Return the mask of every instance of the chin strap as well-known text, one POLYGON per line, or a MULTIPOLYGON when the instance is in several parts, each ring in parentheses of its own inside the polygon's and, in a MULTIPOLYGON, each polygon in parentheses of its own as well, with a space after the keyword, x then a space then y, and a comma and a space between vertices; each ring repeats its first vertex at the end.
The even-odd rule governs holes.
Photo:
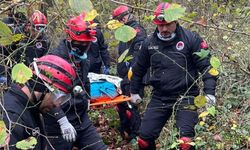
POLYGON ((31 94, 31 99, 34 101, 30 101, 35 105, 37 105, 38 109, 40 107, 41 103, 41 102, 44 98, 47 92, 47 90, 43 92, 42 93, 42 94, 39 98, 38 100, 35 94, 34 89, 32 89, 32 88, 28 82, 25 84, 27 86, 31 94))

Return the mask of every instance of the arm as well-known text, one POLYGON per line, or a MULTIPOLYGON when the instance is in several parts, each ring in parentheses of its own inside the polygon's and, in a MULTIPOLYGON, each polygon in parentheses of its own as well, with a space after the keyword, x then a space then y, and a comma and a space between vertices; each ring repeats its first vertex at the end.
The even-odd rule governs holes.
POLYGON ((147 70, 150 66, 150 56, 148 50, 148 46, 149 44, 147 40, 146 39, 143 43, 141 48, 139 52, 138 51, 137 59, 135 63, 132 67, 132 70, 133 74, 131 80, 131 85, 130 87, 131 93, 136 94, 138 94, 140 89, 142 86, 142 80, 144 75, 146 74, 147 70))
POLYGON ((103 34, 99 29, 98 36, 99 34, 98 39, 98 43, 100 55, 103 62, 106 67, 110 67, 110 56, 108 50, 108 46, 105 42, 103 34))
POLYGON ((134 38, 130 47, 130 50, 129 50, 132 54, 133 58, 130 63, 131 63, 130 66, 132 66, 135 62, 137 58, 138 53, 141 47, 143 42, 146 38, 147 37, 145 29, 139 26, 137 27, 136 28, 137 33, 135 38, 134 38))
MULTIPOLYGON (((217 78, 209 74, 208 72, 211 67, 210 64, 210 60, 211 56, 209 53, 208 57, 204 58, 205 59, 200 59, 200 57, 198 55, 194 54, 191 55, 193 56, 192 58, 194 63, 198 69, 198 71, 202 74, 204 74, 202 78, 202 79, 204 83, 204 90, 205 94, 208 94, 215 95, 216 82, 217 78)), ((196 34, 194 34, 192 38, 192 48, 193 52, 199 52, 201 49, 203 45, 203 41, 201 37, 196 34)))
POLYGON ((75 129, 69 121, 65 114, 61 108, 62 107, 59 107, 61 106, 53 108, 50 112, 47 113, 49 114, 55 118, 60 126, 61 132, 64 139, 69 142, 72 142, 76 140, 76 134, 77 134, 75 129))

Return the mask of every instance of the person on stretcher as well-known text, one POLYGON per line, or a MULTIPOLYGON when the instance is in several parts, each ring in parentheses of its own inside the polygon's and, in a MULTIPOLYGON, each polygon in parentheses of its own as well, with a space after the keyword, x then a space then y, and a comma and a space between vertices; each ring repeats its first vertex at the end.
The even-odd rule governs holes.
POLYGON ((120 84, 122 80, 122 78, 114 76, 109 75, 92 73, 88 73, 88 77, 90 80, 90 98, 91 98, 90 102, 90 106, 96 105, 100 105, 113 103, 117 103, 130 100, 130 97, 122 95, 121 94, 120 84))

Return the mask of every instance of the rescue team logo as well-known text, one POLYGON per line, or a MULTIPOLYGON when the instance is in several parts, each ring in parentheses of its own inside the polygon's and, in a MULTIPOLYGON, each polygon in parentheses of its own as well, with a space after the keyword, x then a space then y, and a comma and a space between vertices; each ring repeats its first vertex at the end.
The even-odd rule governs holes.
POLYGON ((183 50, 185 45, 184 46, 184 42, 180 41, 176 44, 176 49, 180 51, 181 50, 183 50))
POLYGON ((42 43, 40 42, 36 42, 36 48, 40 49, 41 47, 42 49, 42 43))
POLYGON ((98 39, 96 38, 91 42, 93 43, 97 43, 98 39))
POLYGON ((135 30, 137 34, 138 33, 141 32, 140 28, 137 27, 135 30))
POLYGON ((208 47, 208 46, 205 40, 203 40, 201 44, 201 49, 207 49, 208 47))

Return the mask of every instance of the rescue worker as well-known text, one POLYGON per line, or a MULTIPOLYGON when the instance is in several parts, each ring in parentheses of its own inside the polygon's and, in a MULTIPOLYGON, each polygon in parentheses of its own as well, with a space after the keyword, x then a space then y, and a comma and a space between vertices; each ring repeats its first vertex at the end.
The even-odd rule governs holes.
POLYGON ((97 150, 106 150, 107 148, 103 142, 89 118, 87 112, 88 107, 89 89, 89 81, 87 77, 88 72, 89 68, 89 61, 87 58, 87 52, 89 48, 92 41, 96 40, 95 36, 96 32, 94 29, 90 28, 91 22, 87 22, 83 20, 84 15, 79 15, 68 20, 65 31, 67 35, 66 39, 62 39, 57 48, 53 49, 50 53, 58 56, 63 58, 69 62, 73 66, 77 73, 77 78, 75 81, 75 85, 82 87, 75 90, 74 97, 73 95, 72 100, 66 103, 61 107, 63 111, 66 115, 70 122, 74 127, 78 134, 70 134, 72 135, 70 139, 66 139, 60 136, 60 131, 58 125, 55 121, 57 120, 58 115, 49 115, 45 116, 45 129, 49 138, 49 140, 53 148, 48 149, 58 149, 71 150, 73 145, 79 149, 97 150))
MULTIPOLYGON (((8 91, 4 94, 4 98, 2 104, 5 109, 1 108, 1 112, 3 112, 3 119, 5 124, 8 129, 10 137, 9 145, 9 149, 16 149, 15 144, 20 141, 26 139, 31 136, 35 137, 38 141, 36 147, 34 148, 38 150, 45 149, 43 146, 43 139, 41 135, 44 135, 43 128, 44 127, 40 119, 40 115, 39 110, 44 113, 50 112, 53 109, 60 106, 63 101, 69 100, 66 99, 70 92, 73 87, 73 82, 76 78, 76 74, 72 66, 68 62, 61 58, 57 56, 53 55, 47 55, 37 59, 32 65, 33 77, 24 84, 12 83, 8 91), (53 91, 50 89, 54 89, 53 91)), ((68 118, 64 117, 62 125, 63 126, 67 123, 67 119, 68 118)), ((57 121, 61 122, 60 120, 57 121)))
MULTIPOLYGON (((123 60, 117 64, 117 68, 118 76, 122 78, 123 80, 121 84, 122 93, 125 95, 130 96, 130 82, 127 75, 130 68, 134 63, 138 52, 144 39, 145 39, 147 35, 145 30, 135 19, 133 14, 132 14, 127 6, 122 5, 114 9, 112 13, 112 17, 120 22, 133 28, 137 31, 136 36, 131 40, 127 42, 122 42, 120 41, 118 48, 118 53, 119 57, 124 57, 123 56, 127 49, 128 51, 123 60), (127 59, 127 58, 131 58, 132 59, 127 59)), ((126 102, 122 102, 124 103, 119 103, 117 106, 117 110, 119 114, 120 120, 120 132, 122 136, 125 140, 129 141, 137 137, 141 119, 140 118, 140 114, 136 105, 131 108, 126 102)), ((141 89, 140 94, 141 98, 143 95, 143 89, 141 89)))
MULTIPOLYGON (((109 74, 110 68, 110 56, 108 50, 108 46, 105 42, 103 34, 101 30, 101 28, 97 27, 96 30, 96 40, 92 42, 90 48, 87 53, 88 58, 90 62, 90 65, 89 72, 92 72, 100 74, 101 73, 105 74, 109 74), (103 68, 102 72, 101 70, 102 64, 104 65, 103 68)), ((94 23, 98 23, 100 22, 95 19, 94 18, 94 23)))
POLYGON ((20 46, 22 46, 26 44, 28 46, 25 46, 23 51, 24 53, 24 62, 27 66, 28 65, 32 62, 33 62, 33 58, 38 58, 48 53, 49 45, 50 47, 50 42, 46 34, 47 20, 46 16, 42 13, 40 11, 36 10, 31 16, 29 19, 29 23, 25 25, 25 34, 28 37, 21 41, 20 46))
POLYGON ((199 71, 202 75, 204 86, 204 92, 206 95, 209 103, 215 104, 216 101, 215 96, 216 78, 208 73, 210 67, 209 56, 203 59, 194 53, 206 48, 207 46, 203 39, 199 35, 188 30, 179 25, 178 21, 167 22, 164 18, 164 11, 170 7, 170 3, 160 3, 157 7, 154 13, 155 17, 153 22, 157 27, 154 33, 145 40, 139 53, 138 58, 132 69, 133 73, 131 81, 131 103, 138 104, 142 100, 139 94, 140 86, 143 76, 149 67, 151 68, 149 82, 153 87, 151 100, 146 109, 139 131, 138 145, 140 150, 156 150, 155 141, 159 136, 162 129, 173 112, 176 111, 175 113, 176 125, 180 134, 180 139, 184 141, 180 145, 180 149, 182 150, 195 149, 189 143, 195 135, 194 128, 198 120, 198 115, 196 109, 188 106, 194 106, 194 97, 199 95, 199 89, 196 82, 199 77, 199 71), (177 108, 173 110, 172 108, 175 103, 177 108))
MULTIPOLYGON (((2 46, 0 47, 2 56, 0 56, 2 61, 1 60, 0 69, 0 83, 8 84, 7 83, 7 81, 11 81, 9 80, 10 78, 10 66, 7 65, 8 60, 5 58, 12 56, 10 55, 16 48, 17 50, 17 46, 16 43, 13 43, 13 44, 6 46, 2 46)), ((4 23, 11 29, 14 34, 23 32, 24 27, 27 22, 27 18, 24 13, 20 12, 13 13, 13 11, 10 11, 10 12, 6 18, 3 18, 2 22, 4 23)), ((20 58, 20 55, 19 56, 20 58)))
MULTIPOLYGON (((27 66, 33 61, 34 58, 38 58, 46 54, 47 54, 50 44, 49 40, 46 35, 46 31, 47 19, 45 15, 40 12, 41 11, 36 10, 31 16, 29 20, 25 19, 25 15, 21 13, 15 14, 15 19, 10 17, 5 19, 4 20, 7 25, 12 29, 14 34, 22 34, 25 36, 21 41, 15 42, 8 46, 2 47, 3 53, 5 57, 10 57, 14 63, 24 62, 27 66)), ((5 74, 5 68, 6 64, 2 66, 1 67, 1 74, 5 74)), ((7 68, 8 75, 10 74, 8 69, 7 68)))

